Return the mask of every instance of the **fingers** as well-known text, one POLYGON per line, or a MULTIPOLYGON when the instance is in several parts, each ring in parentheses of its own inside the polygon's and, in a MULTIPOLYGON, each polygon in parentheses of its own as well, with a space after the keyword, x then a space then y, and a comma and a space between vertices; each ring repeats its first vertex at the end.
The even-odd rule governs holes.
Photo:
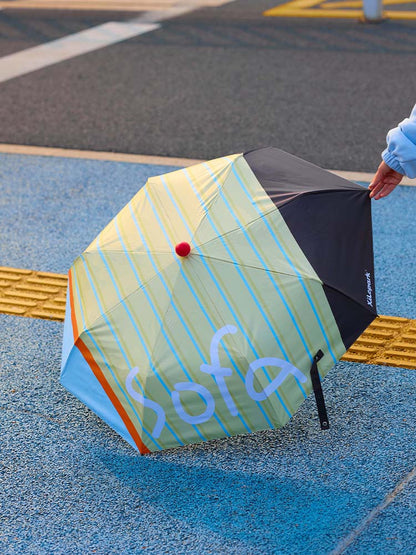
POLYGON ((372 181, 369 185, 368 188, 371 190, 373 190, 379 182, 379 179, 377 179, 377 175, 376 177, 375 175, 372 181))
POLYGON ((378 192, 382 189, 383 186, 381 182, 377 182, 373 181, 369 186, 368 188, 370 191, 370 195, 369 193, 370 198, 373 198, 376 194, 378 192))
POLYGON ((369 189, 372 190, 378 186, 378 185, 382 184, 387 172, 386 171, 386 167, 384 163, 380 164, 374 176, 372 181, 369 186, 369 189))
POLYGON ((377 181, 373 186, 371 189, 370 194, 370 198, 378 199, 385 186, 384 182, 382 181, 377 181))
POLYGON ((369 187, 370 189, 370 198, 374 198, 378 199, 379 195, 382 191, 385 185, 383 181, 379 180, 373 180, 369 187))
POLYGON ((395 188, 397 185, 397 183, 389 183, 381 182, 374 188, 372 190, 370 194, 370 198, 375 198, 373 199, 377 200, 381 198, 384 198, 390 194, 395 188))
POLYGON ((370 192, 370 198, 374 198, 376 200, 380 198, 383 198, 390 194, 394 189, 400 182, 403 177, 403 175, 390 168, 383 160, 378 168, 376 173, 372 181, 369 186, 370 192))
POLYGON ((380 192, 384 185, 384 181, 385 177, 384 172, 380 166, 379 168, 373 178, 373 179, 368 188, 370 189, 370 198, 373 198, 379 192, 380 192))

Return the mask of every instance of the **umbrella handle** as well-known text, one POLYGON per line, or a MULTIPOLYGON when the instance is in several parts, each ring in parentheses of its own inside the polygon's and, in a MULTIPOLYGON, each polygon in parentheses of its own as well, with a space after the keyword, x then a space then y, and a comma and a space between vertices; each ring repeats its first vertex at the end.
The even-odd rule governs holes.
POLYGON ((324 356, 323 352, 319 350, 314 357, 310 372, 316 402, 318 411, 318 415, 320 420, 321 429, 323 430, 329 428, 329 423, 325 404, 324 397, 317 365, 318 361, 324 356))

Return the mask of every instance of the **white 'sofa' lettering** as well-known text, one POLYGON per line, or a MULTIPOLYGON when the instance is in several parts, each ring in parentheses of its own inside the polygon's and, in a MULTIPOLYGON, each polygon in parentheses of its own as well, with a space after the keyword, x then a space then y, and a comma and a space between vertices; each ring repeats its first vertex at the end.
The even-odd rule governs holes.
POLYGON ((137 401, 145 407, 151 408, 157 415, 157 420, 151 435, 157 439, 160 435, 166 421, 165 412, 161 406, 157 403, 144 397, 143 395, 134 390, 133 385, 133 381, 139 373, 138 367, 136 367, 131 370, 126 379, 126 386, 127 390, 131 397, 137 401))
POLYGON ((177 413, 182 420, 192 425, 200 424, 206 422, 213 416, 215 409, 215 402, 213 397, 209 390, 200 384, 192 382, 184 382, 175 384, 175 389, 171 394, 173 404, 177 413), (203 413, 194 416, 190 415, 184 410, 180 400, 180 391, 192 391, 201 396, 204 400, 206 404, 206 408, 203 413))
POLYGON ((200 367, 201 372, 208 373, 214 376, 215 381, 231 415, 235 416, 238 415, 238 411, 223 377, 232 375, 232 369, 221 367, 219 359, 219 344, 223 336, 227 334, 235 334, 237 330, 236 326, 228 325, 230 326, 225 326, 216 332, 211 342, 210 351, 211 365, 202 364, 200 367))
POLYGON ((256 401, 262 401, 266 399, 275 392, 275 391, 283 382, 289 374, 290 374, 299 379, 302 384, 307 381, 306 376, 297 368, 287 361, 281 359, 270 357, 259 359, 250 364, 246 377, 245 383, 247 392, 252 399, 256 401), (269 366, 281 367, 281 371, 278 376, 271 381, 261 392, 257 392, 254 388, 254 380, 255 370, 269 366))
MULTIPOLYGON (((290 374, 304 384, 308 378, 297 368, 288 361, 272 357, 258 358, 250 363, 245 379, 245 386, 247 394, 253 401, 260 402, 271 396, 282 384, 290 374), (261 391, 256 391, 254 384, 256 371, 266 367, 276 367, 281 369, 280 373, 261 391)), ((180 419, 190 425, 196 425, 204 423, 213 417, 215 410, 215 398, 208 388, 195 382, 177 382, 171 394, 172 405, 180 419), (181 392, 191 392, 201 397, 205 404, 205 409, 202 413, 195 415, 189 414, 184 408, 180 398, 181 392)), ((217 331, 212 338, 210 348, 210 364, 203 364, 199 367, 201 372, 212 375, 220 393, 231 415, 238 416, 238 410, 225 381, 225 377, 231 376, 233 372, 231 368, 221 366, 219 355, 220 343, 225 335, 237 333, 237 328, 232 325, 226 325, 217 331)), ((166 413, 162 406, 156 402, 147 398, 133 388, 133 382, 140 371, 136 366, 129 373, 126 379, 126 389, 130 396, 145 407, 153 410, 156 415, 156 422, 151 433, 156 440, 160 435, 166 423, 166 413)))

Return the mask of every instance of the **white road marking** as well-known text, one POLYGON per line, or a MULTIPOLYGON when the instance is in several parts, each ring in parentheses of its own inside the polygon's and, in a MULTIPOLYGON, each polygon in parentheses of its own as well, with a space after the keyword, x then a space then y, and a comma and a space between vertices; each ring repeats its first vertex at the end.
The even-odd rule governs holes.
POLYGON ((158 23, 120 22, 110 22, 34 47, 0 58, 0 83, 69 59, 142 34, 152 31, 160 27, 158 23))
POLYGON ((75 57, 160 28, 160 22, 192 11, 204 5, 204 0, 195 0, 191 2, 184 0, 161 11, 157 10, 148 11, 136 18, 126 21, 105 23, 59 39, 9 55, 0 58, 0 83, 75 57))
MULTIPOLYGON (((141 12, 151 10, 163 10, 179 3, 174 0, 0 0, 0 9, 19 10, 24 10, 28 9, 35 10, 65 10, 104 11, 128 11, 132 12, 139 11, 141 12)), ((197 7, 215 7, 226 3, 230 0, 187 0, 187 5, 197 7)))
POLYGON ((416 479, 416 468, 412 469, 394 489, 393 491, 389 493, 379 505, 373 509, 361 523, 344 539, 341 542, 334 550, 330 552, 330 555, 343 555, 351 544, 353 544, 357 539, 371 524, 395 499, 410 483, 412 480, 416 479))

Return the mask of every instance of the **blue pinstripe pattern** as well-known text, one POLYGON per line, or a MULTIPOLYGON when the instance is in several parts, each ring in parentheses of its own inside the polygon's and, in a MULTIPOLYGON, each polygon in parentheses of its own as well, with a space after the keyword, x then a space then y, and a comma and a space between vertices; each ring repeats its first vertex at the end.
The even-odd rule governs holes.
MULTIPOLYGON (((151 262, 153 267, 170 299, 170 304, 173 308, 185 330, 195 347, 204 363, 206 363, 206 360, 200 348, 175 304, 172 298, 172 293, 166 283, 162 275, 159 271, 154 261, 153 257, 138 223, 131 206, 129 202, 129 207, 137 231, 143 244, 146 247, 148 256, 151 262)), ((179 358, 176 353, 173 344, 169 341, 168 343, 171 350, 175 357, 178 361, 187 378, 192 382, 192 378, 179 358)), ((165 339, 169 336, 164 332, 162 323, 155 309, 153 304, 151 304, 152 310, 159 322, 165 339)), ((215 413, 214 417, 227 436, 231 436, 225 428, 215 413)), ((150 197, 149 198, 146 190, 145 193, 148 201, 152 204, 150 197)), ((119 236, 120 240, 122 241, 121 236, 119 236)), ((160 220, 158 225, 161 225, 160 220)))
MULTIPOLYGON (((324 337, 330 353, 335 363, 338 361, 332 350, 329 340, 322 323, 321 319, 320 319, 313 301, 301 275, 291 260, 278 240, 266 218, 253 200, 250 194, 236 170, 234 162, 232 162, 232 170, 240 184, 246 195, 247 196, 267 227, 273 239, 286 260, 288 262, 298 278, 310 304, 319 326, 324 337)), ((314 359, 308 348, 308 353, 311 361, 314 359)), ((301 335, 302 342, 305 344, 303 337, 301 335)), ((292 320, 295 321, 293 316, 291 313, 292 320)), ((297 327, 299 334, 301 333, 297 327)))
MULTIPOLYGON (((204 315, 214 332, 217 331, 210 317, 193 288, 183 269, 181 262, 180 262, 175 255, 175 259, 181 274, 188 286, 201 311, 204 315)), ((151 206, 152 210, 169 245, 174 253, 174 246, 161 221, 155 206, 149 195, 147 195, 147 199, 151 206)), ((224 344, 222 342, 222 345, 226 353, 235 369, 244 382, 244 379, 235 363, 224 344)), ((140 234, 140 227, 131 205, 129 202, 130 211, 136 227, 140 234)), ((243 418, 239 413, 239 418, 248 432, 251 432, 251 430, 243 418)), ((201 359, 206 363, 205 358, 201 355, 201 359)), ((269 422, 265 413, 264 412, 265 419, 269 422)), ((141 234, 142 241, 144 241, 144 238, 141 234)))
MULTIPOLYGON (((233 316, 240 330, 243 334, 247 341, 256 358, 260 358, 255 348, 252 344, 239 319, 212 272, 205 260, 205 259, 200 249, 196 244, 196 248, 201 257, 201 259, 210 276, 223 299, 233 316)), ((186 170, 182 170, 185 174, 193 190, 200 202, 204 210, 209 221, 220 238, 221 236, 213 223, 205 204, 192 181, 186 170)), ((168 187, 164 176, 160 176, 165 187, 165 189, 181 219, 191 236, 192 234, 190 229, 168 187)), ((277 390, 276 389, 275 393, 288 416, 291 417, 291 414, 277 390)), ((250 287, 249 290, 250 293, 257 304, 258 302, 250 287)), ((265 370, 266 375, 270 382, 272 381, 265 370)))
MULTIPOLYGON (((263 308, 258 301, 254 293, 240 268, 240 266, 225 241, 222 239, 220 234, 218 233, 221 242, 231 258, 239 274, 250 293, 277 343, 283 354, 284 358, 288 361, 290 360, 281 342, 263 308)), ((203 164, 208 170, 211 176, 218 185, 219 194, 237 223, 250 245, 254 252, 256 252, 255 248, 248 236, 243 226, 236 215, 231 206, 226 199, 222 191, 218 180, 207 164, 203 164)), ((290 309, 287 304, 286 300, 280 291, 272 280, 274 286, 287 310, 291 314, 290 309)), ((307 397, 306 393, 298 379, 294 376, 296 382, 305 399, 307 397)), ((262 264, 266 272, 271 279, 270 273, 266 265, 262 264)), ((292 315, 292 320, 296 328, 299 329, 297 324, 292 315)), ((209 218, 210 223, 214 226, 211 218, 209 218)), ((303 343, 307 351, 308 351, 306 343, 303 343)))
MULTIPOLYGON (((142 288, 143 292, 148 302, 156 317, 160 326, 161 331, 168 343, 171 350, 183 371, 187 376, 187 372, 182 362, 178 356, 163 328, 163 323, 154 308, 153 303, 145 287, 142 288)), ((139 284, 141 284, 141 281, 133 262, 123 241, 119 230, 116 221, 115 225, 118 236, 124 251, 132 269, 139 284)), ((171 392, 164 382, 156 368, 152 364, 152 369, 155 373, 156 376, 162 385, 169 394, 170 396, 171 392)), ((197 427, 193 426, 195 430, 199 436, 204 442, 206 439, 198 429, 197 427)))
MULTIPOLYGON (((115 289, 120 302, 125 310, 145 351, 149 361, 149 364, 154 372, 155 371, 152 363, 150 354, 142 337, 132 314, 124 301, 117 285, 115 281, 114 276, 103 253, 99 244, 99 237, 97 237, 96 244, 98 252, 106 268, 115 289)), ((171 427, 166 420, 166 426, 169 431, 181 446, 185 444, 182 441, 171 427)), ((126 361, 129 369, 133 368, 133 363, 127 359, 127 356, 122 349, 122 354, 126 361)), ((136 375, 134 379, 144 397, 145 393, 141 384, 138 380, 136 375)))

